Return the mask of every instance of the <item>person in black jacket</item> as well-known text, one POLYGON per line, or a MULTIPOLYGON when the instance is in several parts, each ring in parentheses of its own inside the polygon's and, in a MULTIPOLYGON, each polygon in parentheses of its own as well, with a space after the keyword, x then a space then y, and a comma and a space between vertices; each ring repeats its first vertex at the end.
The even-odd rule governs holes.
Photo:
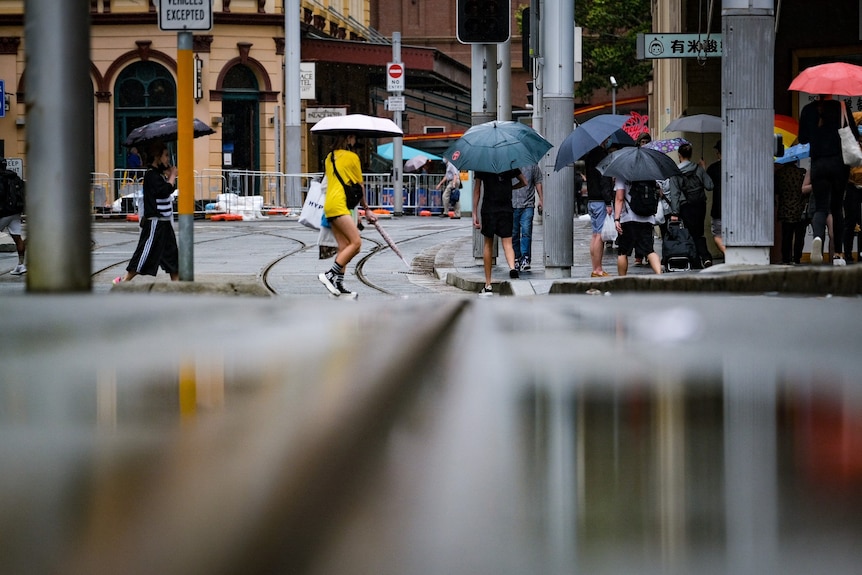
POLYGON ((114 284, 129 281, 138 274, 156 276, 159 266, 170 275, 172 281, 179 280, 179 263, 177 242, 172 223, 173 217, 173 195, 177 176, 177 167, 171 165, 167 147, 162 141, 151 146, 149 156, 153 160, 144 177, 143 186, 144 212, 140 223, 141 231, 137 247, 126 269, 126 274, 113 279, 114 284))
MULTIPOLYGON (((852 114, 846 105, 832 99, 830 95, 820 95, 819 99, 806 105, 800 113, 798 141, 803 144, 810 144, 811 172, 812 192, 815 206, 811 224, 813 236, 811 256, 811 263, 818 264, 823 262, 823 240, 825 236, 828 216, 832 213, 832 230, 843 230, 843 207, 844 191, 849 178, 849 167, 844 164, 838 131, 842 123, 842 107, 846 111, 848 119, 852 123, 852 114)), ((833 233, 830 238, 830 258, 843 252, 841 233, 833 233)))

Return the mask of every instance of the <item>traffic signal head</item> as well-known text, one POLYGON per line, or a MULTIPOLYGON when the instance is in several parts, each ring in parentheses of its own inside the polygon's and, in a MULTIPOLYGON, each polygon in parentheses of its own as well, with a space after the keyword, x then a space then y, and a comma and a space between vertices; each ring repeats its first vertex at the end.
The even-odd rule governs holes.
POLYGON ((504 43, 510 39, 510 29, 511 15, 510 0, 457 0, 457 37, 460 42, 467 44, 475 43, 482 44, 504 43))

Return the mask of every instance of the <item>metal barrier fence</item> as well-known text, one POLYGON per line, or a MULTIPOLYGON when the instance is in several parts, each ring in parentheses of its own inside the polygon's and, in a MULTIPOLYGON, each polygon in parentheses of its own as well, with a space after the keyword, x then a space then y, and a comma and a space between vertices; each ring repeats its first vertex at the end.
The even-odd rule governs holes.
MULTIPOLYGON (((262 205, 268 208, 287 208, 297 212, 301 209, 311 181, 322 177, 321 173, 293 174, 240 170, 223 170, 207 169, 194 175, 195 211, 228 211, 217 207, 223 194, 233 194, 239 198, 255 197, 260 196, 262 205)), ((90 194, 92 213, 126 215, 137 212, 142 193, 143 179, 146 170, 115 170, 113 175, 105 173, 92 173, 90 194)), ((442 175, 404 174, 402 189, 402 207, 405 213, 418 213, 424 209, 436 214, 442 213, 442 191, 435 188, 442 175)), ((363 174, 369 205, 374 208, 394 209, 394 190, 391 174, 387 173, 363 174)))

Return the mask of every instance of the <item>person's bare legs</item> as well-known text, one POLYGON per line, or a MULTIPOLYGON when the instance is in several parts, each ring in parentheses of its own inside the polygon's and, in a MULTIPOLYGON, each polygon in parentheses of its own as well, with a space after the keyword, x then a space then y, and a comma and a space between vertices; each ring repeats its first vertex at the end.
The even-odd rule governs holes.
POLYGON ((648 262, 651 268, 655 274, 661 274, 662 272, 661 267, 661 263, 659 255, 655 252, 651 252, 647 257, 648 262))
POLYGON ((604 247, 604 242, 602 239, 600 234, 592 234, 590 241, 590 254, 593 273, 599 273, 603 272, 602 262, 604 247))
POLYGON ((617 262, 617 267, 618 275, 622 277, 627 274, 628 262, 628 256, 622 255, 618 255, 617 262))
POLYGON ((721 252, 722 254, 726 253, 725 250, 725 245, 724 245, 722 236, 713 236, 714 242, 721 252))
MULTIPOLYGON (((485 279, 485 286, 491 286, 492 266, 492 257, 493 237, 483 236, 484 243, 483 244, 483 263, 485 279)), ((511 247, 511 241, 510 243, 510 249, 511 247)))
POLYGON ((361 250, 361 237, 358 229, 350 216, 344 215, 330 220, 330 224, 338 246, 338 250, 334 261, 345 268, 353 258, 361 250))
POLYGON ((508 265, 510 269, 515 269, 515 258, 512 237, 506 238, 501 238, 501 242, 506 260, 508 265))

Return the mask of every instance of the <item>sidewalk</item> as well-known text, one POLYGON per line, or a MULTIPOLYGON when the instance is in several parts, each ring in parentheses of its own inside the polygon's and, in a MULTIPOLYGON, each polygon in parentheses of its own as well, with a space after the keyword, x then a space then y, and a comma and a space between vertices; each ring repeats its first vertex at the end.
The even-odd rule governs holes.
MULTIPOLYGON (((707 269, 667 273, 656 276, 648 265, 636 266, 632 256, 629 260, 628 274, 624 277, 617 276, 617 258, 615 249, 606 247, 603 256, 603 269, 612 276, 607 278, 591 278, 589 247, 591 232, 589 220, 575 219, 573 229, 573 262, 570 278, 546 279, 543 258, 544 225, 534 223, 532 244, 534 259, 531 270, 520 274, 519 280, 509 280, 508 269, 501 247, 492 274, 494 293, 517 296, 627 292, 771 293, 822 295, 862 295, 862 264, 842 267, 803 265, 794 266, 768 265, 717 264, 707 269)), ((441 252, 435 262, 435 271, 438 278, 465 291, 478 293, 485 284, 481 258, 473 258, 472 241, 466 240, 452 253, 441 252)), ((653 247, 661 255, 661 241, 657 238, 653 247)))

